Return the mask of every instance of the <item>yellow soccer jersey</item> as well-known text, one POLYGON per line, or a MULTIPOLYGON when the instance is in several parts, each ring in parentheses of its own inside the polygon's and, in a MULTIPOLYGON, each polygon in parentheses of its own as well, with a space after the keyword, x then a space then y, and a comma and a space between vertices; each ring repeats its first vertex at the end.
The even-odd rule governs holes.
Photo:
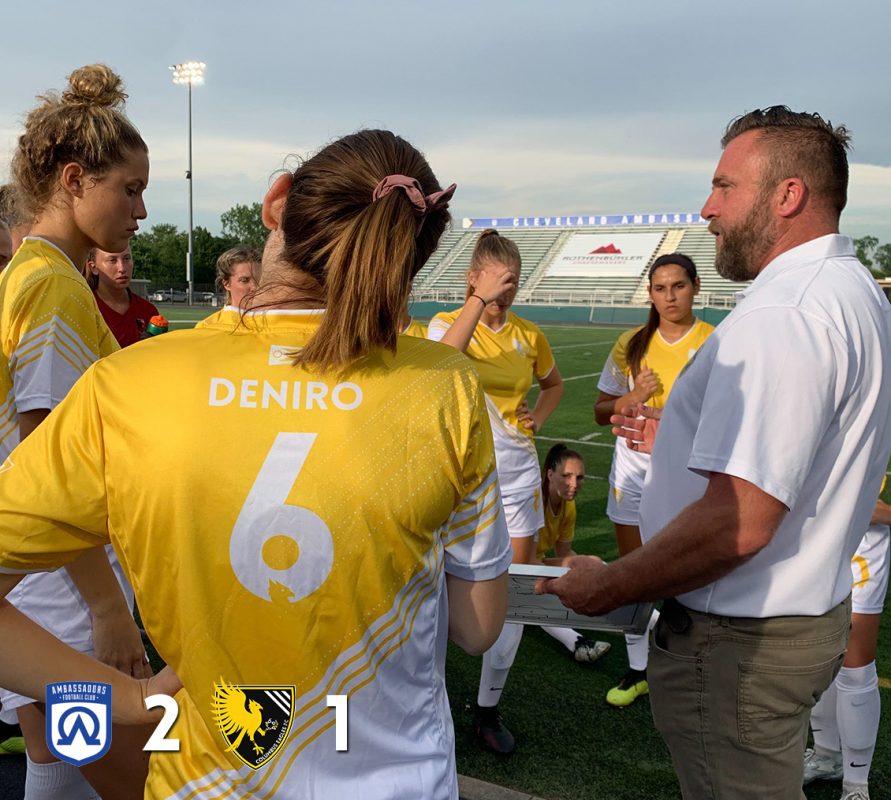
MULTIPOLYGON (((686 334, 676 342, 667 343, 657 329, 651 339, 644 358, 646 364, 658 378, 660 386, 656 393, 647 401, 648 405, 658 408, 664 407, 675 381, 686 364, 698 350, 715 328, 711 325, 697 320, 686 334)), ((627 352, 628 342, 640 328, 627 331, 620 335, 609 356, 597 387, 605 393, 616 396, 624 395, 633 388, 633 380, 627 360, 627 352)))
POLYGON ((153 755, 146 795, 155 798, 368 798, 457 798, 451 717, 443 679, 447 622, 444 572, 469 580, 493 579, 507 570, 511 552, 494 472, 494 451, 478 378, 470 361, 453 349, 409 337, 399 337, 396 354, 380 352, 340 375, 320 376, 292 367, 287 354, 302 347, 318 324, 319 311, 247 314, 242 325, 232 311, 199 330, 172 332, 98 362, 0 472, 0 570, 29 570, 63 564, 87 546, 111 540, 134 587, 145 626, 162 657, 175 668, 186 689, 177 696, 181 716, 171 735, 181 739, 182 750, 153 755), (335 711, 326 704, 326 695, 348 695, 348 752, 335 751, 335 711), (238 731, 253 733, 231 752, 238 731))
POLYGON ((80 375, 96 360, 119 349, 118 345, 103 319, 87 282, 64 253, 48 241, 35 237, 27 237, 0 278, 0 406, 0 456, 7 457, 19 440, 17 414, 26 411, 53 408, 61 402, 80 375))
POLYGON ((401 334, 424 339, 427 337, 427 327, 421 322, 412 318, 405 330, 401 334))
MULTIPOLYGON (((540 473, 531 430, 519 425, 517 410, 531 388, 533 377, 544 378, 555 368, 555 362, 547 339, 536 325, 508 311, 506 323, 496 332, 481 323, 477 325, 466 351, 480 374, 495 439, 499 480, 503 496, 523 495, 540 484, 540 473)), ((459 310, 437 314, 428 325, 428 338, 439 341, 461 312, 459 310)))
POLYGON ((564 501, 559 514, 555 515, 551 509, 550 503, 545 500, 545 527, 540 531, 537 546, 537 555, 539 559, 544 558, 547 553, 555 547, 557 541, 573 541, 577 516, 575 500, 564 501))

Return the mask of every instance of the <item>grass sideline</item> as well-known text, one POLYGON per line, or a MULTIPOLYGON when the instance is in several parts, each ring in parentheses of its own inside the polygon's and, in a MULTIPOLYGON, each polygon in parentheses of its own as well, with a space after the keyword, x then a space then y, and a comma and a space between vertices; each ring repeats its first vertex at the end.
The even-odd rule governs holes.
MULTIPOLYGON (((535 627, 526 630, 500 706, 507 723, 517 738, 517 751, 509 760, 479 750, 469 729, 481 663, 450 644, 447 666, 447 682, 455 725, 457 766, 459 773, 553 800, 677 800, 679 791, 667 750, 653 727, 647 697, 620 711, 607 706, 603 697, 627 669, 625 650, 621 637, 603 634, 598 637, 612 642, 614 649, 595 665, 577 665, 560 644, 535 627)), ((597 379, 608 352, 620 331, 616 328, 543 326, 566 384, 563 400, 537 440, 540 458, 555 441, 565 441, 585 457, 587 478, 577 501, 578 517, 575 550, 610 558, 617 556, 612 526, 605 514, 609 470, 614 439, 609 431, 594 424, 592 411, 597 379)), ((873 798, 883 798, 882 788, 891 784, 891 644, 885 632, 880 637, 877 660, 883 705, 878 742, 870 779, 873 798)), ((164 305, 160 311, 185 328, 214 309, 164 305)), ((838 800, 841 782, 820 782, 804 788, 808 800, 838 800)), ((883 616, 884 631, 891 622, 888 609, 883 616)))

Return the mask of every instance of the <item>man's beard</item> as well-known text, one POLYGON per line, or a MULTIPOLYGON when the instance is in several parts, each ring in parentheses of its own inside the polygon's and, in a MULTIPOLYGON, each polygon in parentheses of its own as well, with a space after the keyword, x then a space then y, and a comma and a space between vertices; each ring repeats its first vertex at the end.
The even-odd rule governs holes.
POLYGON ((760 270, 760 263, 765 254, 769 252, 776 240, 775 231, 768 210, 768 196, 765 194, 758 198, 745 220, 733 229, 717 227, 720 234, 720 243, 716 250, 715 269, 723 277, 734 282, 743 282, 755 278, 760 270))

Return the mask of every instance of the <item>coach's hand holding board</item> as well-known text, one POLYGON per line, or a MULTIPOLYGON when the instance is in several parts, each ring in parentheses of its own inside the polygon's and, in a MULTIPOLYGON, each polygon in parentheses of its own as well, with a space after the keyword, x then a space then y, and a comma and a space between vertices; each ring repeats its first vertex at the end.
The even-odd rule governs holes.
POLYGON ((604 614, 626 603, 611 593, 598 593, 598 587, 604 585, 603 577, 608 565, 597 556, 581 555, 565 560, 563 565, 569 570, 560 578, 543 578, 536 583, 535 590, 536 594, 544 594, 548 593, 557 595, 563 604, 577 613, 593 616, 604 614))

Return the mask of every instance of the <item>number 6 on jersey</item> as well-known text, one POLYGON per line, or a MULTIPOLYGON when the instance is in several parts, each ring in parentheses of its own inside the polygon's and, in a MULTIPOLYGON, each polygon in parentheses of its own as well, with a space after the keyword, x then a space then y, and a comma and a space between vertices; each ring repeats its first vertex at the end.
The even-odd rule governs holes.
POLYGON ((308 596, 322 585, 329 575, 333 562, 333 542, 329 528, 318 515, 306 508, 285 503, 316 439, 316 433, 278 433, 265 459, 235 523, 230 540, 230 560, 236 576, 245 588, 262 599, 272 600, 273 587, 283 587, 288 602, 293 603, 308 596))

